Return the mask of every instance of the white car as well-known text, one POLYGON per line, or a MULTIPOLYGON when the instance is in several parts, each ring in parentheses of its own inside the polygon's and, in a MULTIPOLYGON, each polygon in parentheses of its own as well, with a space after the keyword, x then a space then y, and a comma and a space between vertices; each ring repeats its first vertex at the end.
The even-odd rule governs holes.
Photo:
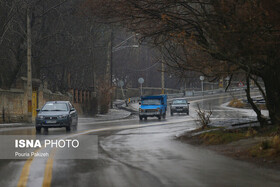
POLYGON ((187 113, 185 114, 189 115, 189 104, 191 103, 187 103, 189 102, 185 99, 175 99, 171 102, 170 107, 170 114, 172 117, 174 113, 187 113))

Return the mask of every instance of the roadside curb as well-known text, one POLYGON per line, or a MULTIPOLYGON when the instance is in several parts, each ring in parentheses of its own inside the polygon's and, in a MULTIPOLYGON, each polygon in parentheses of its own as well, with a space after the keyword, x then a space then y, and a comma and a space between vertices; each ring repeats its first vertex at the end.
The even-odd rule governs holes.
POLYGON ((130 103, 126 106, 125 107, 125 103, 124 103, 120 105, 116 105, 116 106, 118 109, 127 111, 131 113, 130 116, 132 115, 136 115, 137 114, 138 116, 138 110, 136 110, 136 109, 132 107, 130 103))
MULTIPOLYGON (((220 105, 221 108, 230 109, 228 110, 233 110, 237 111, 242 112, 246 115, 244 116, 251 117, 256 117, 256 113, 252 110, 254 109, 248 109, 238 108, 230 107, 227 105, 231 102, 225 102, 227 103, 222 103, 224 104, 220 105)), ((268 116, 268 111, 266 110, 261 110, 261 111, 264 116, 268 116)))
MULTIPOLYGON (((105 121, 117 120, 128 119, 131 115, 132 117, 132 112, 128 111, 128 112, 130 113, 125 116, 117 118, 111 119, 107 119, 101 120, 103 119, 99 120, 98 121, 98 122, 105 121)), ((122 110, 126 111, 128 110, 123 109, 125 108, 119 107, 116 109, 121 111, 122 110)))
POLYGON ((21 127, 31 127, 35 125, 32 123, 6 123, 4 124, 0 124, 0 129, 2 128, 6 128, 21 127))
POLYGON ((133 115, 138 114, 138 111, 135 110, 131 108, 127 107, 125 107, 121 106, 120 108, 119 106, 119 109, 127 111, 131 113, 130 115, 133 115))

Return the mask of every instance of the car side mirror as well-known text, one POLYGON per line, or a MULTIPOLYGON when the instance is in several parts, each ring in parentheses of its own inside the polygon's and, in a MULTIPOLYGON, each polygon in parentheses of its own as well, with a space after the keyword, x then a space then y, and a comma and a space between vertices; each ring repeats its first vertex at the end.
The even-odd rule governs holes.
POLYGON ((191 104, 189 102, 186 104, 191 104))
POLYGON ((40 112, 41 110, 40 109, 36 109, 36 112, 40 112))
POLYGON ((70 111, 75 111, 75 108, 71 108, 70 111))

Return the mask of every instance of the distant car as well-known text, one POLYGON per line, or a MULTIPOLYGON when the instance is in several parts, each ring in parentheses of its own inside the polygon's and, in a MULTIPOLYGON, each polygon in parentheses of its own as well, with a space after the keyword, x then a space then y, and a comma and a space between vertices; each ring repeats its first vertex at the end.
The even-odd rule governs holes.
POLYGON ((174 113, 187 113, 185 114, 189 115, 189 104, 187 100, 185 99, 174 99, 171 104, 170 107, 170 114, 172 117, 174 113))
POLYGON ((76 130, 78 122, 78 117, 76 109, 75 109, 69 101, 50 101, 45 104, 42 108, 43 109, 37 109, 38 115, 37 113, 36 122, 36 132, 41 131, 41 127, 46 129, 51 128, 58 128, 65 127, 68 132, 72 129, 76 130))

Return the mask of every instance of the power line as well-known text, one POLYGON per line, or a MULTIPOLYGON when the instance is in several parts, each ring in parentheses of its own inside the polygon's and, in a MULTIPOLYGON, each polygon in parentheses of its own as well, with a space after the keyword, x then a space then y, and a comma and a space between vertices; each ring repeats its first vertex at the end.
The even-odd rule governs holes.
POLYGON ((146 71, 156 66, 156 64, 157 66, 159 62, 157 62, 151 66, 147 68, 138 70, 129 68, 126 69, 133 71, 140 72, 146 71))

